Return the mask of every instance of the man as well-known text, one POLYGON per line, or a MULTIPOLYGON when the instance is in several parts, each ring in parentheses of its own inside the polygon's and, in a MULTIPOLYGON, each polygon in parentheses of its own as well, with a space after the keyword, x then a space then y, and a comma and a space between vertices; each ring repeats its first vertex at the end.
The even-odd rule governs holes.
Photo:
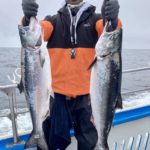
MULTIPOLYGON (((78 150, 93 150, 96 144, 97 140, 97 132, 94 126, 92 118, 92 112, 91 108, 89 95, 90 77, 90 72, 88 68, 92 62, 95 54, 94 48, 97 41, 103 30, 104 25, 106 20, 111 21, 111 26, 106 30, 111 31, 122 26, 118 18, 119 9, 119 5, 117 0, 109 1, 105 0, 103 3, 101 11, 102 11, 102 15, 95 13, 95 7, 87 3, 82 0, 66 0, 66 4, 60 9, 56 15, 52 16, 48 16, 43 20, 40 23, 44 31, 44 39, 47 43, 47 46, 51 61, 52 75, 52 87, 55 94, 55 98, 53 101, 51 112, 51 118, 45 121, 43 127, 45 132, 45 136, 50 150, 54 150, 58 149, 63 150, 70 144, 70 132, 68 136, 68 133, 73 125, 75 133, 78 144, 78 150)), ((37 17, 38 8, 38 4, 34 1, 28 0, 23 0, 22 6, 24 14, 23 23, 24 25, 28 25, 31 16, 37 17)))

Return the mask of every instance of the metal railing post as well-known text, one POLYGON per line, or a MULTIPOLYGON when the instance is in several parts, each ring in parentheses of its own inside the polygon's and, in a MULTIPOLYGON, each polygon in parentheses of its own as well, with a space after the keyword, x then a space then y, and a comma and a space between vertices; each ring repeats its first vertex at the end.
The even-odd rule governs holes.
POLYGON ((12 91, 13 92, 8 94, 10 107, 11 117, 12 124, 13 136, 13 143, 15 144, 19 141, 18 136, 17 128, 16 119, 16 114, 14 108, 15 93, 15 89, 13 87, 12 91))
POLYGON ((16 98, 16 89, 17 85, 8 85, 6 86, 0 86, 0 90, 4 92, 8 97, 9 98, 10 112, 11 120, 12 124, 13 138, 13 144, 17 144, 19 141, 17 129, 16 118, 16 114, 14 109, 14 105, 16 98))

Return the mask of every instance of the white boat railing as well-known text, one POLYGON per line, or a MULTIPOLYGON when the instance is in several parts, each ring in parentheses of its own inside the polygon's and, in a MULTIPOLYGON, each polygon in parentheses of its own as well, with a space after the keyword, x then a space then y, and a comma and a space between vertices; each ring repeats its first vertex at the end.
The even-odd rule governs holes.
MULTIPOLYGON (((29 110, 21 112, 17 112, 17 110, 15 113, 15 107, 14 107, 16 103, 16 92, 17 84, 14 84, 10 85, 0 86, 0 91, 4 92, 8 97, 9 101, 10 113, 6 115, 4 114, 5 115, 0 115, 0 119, 2 117, 9 117, 12 123, 13 139, 13 144, 21 143, 20 142, 18 135, 17 128, 16 118, 18 114, 26 113, 30 111, 29 110)), ((145 68, 132 69, 123 71, 123 73, 131 73, 135 72, 144 71, 150 70, 150 67, 143 67, 145 68)), ((146 135, 145 139, 146 137, 145 144, 145 149, 141 149, 143 150, 146 150, 147 144, 149 138, 149 134, 146 134, 146 135)), ((131 139, 132 139, 131 137, 129 144, 129 150, 132 150, 132 144, 134 140, 134 137, 132 141, 131 139)), ((139 91, 134 91, 126 93, 121 93, 124 94, 133 93, 141 91, 143 91, 143 90, 137 90, 139 91)), ((117 143, 115 143, 114 150, 118 150, 116 149, 117 147, 117 143)), ((144 89, 144 91, 147 90, 150 90, 150 88, 146 88, 148 89, 144 89)), ((123 148, 124 146, 123 145, 125 144, 122 144, 122 150, 124 150, 123 148)), ((140 145, 140 143, 139 143, 136 145, 140 145)), ((137 150, 139 150, 138 147, 137 150)))
POLYGON ((145 135, 145 137, 141 137, 143 136, 139 134, 137 137, 137 139, 136 141, 136 137, 130 137, 129 141, 127 141, 123 140, 122 143, 118 143, 116 142, 115 141, 114 146, 112 150, 150 150, 148 148, 148 144, 150 136, 150 133, 147 132, 145 135), (133 149, 134 143, 135 145, 134 149, 133 149))
MULTIPOLYGON (((122 72, 123 74, 134 73, 145 71, 150 71, 150 67, 145 67, 141 68, 131 69, 125 70, 122 72)), ((122 96, 123 95, 131 94, 139 92, 150 91, 150 87, 148 88, 147 88, 139 90, 135 90, 127 92, 122 92, 122 96)))
POLYGON ((137 72, 146 71, 150 70, 150 67, 144 67, 142 68, 131 69, 125 70, 121 73, 125 74, 126 73, 130 73, 137 72))

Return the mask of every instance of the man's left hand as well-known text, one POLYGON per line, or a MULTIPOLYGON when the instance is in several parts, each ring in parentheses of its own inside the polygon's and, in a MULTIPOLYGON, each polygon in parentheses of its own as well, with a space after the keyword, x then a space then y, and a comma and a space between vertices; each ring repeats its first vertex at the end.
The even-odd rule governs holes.
POLYGON ((107 20, 111 21, 113 26, 113 28, 114 30, 117 26, 117 20, 119 12, 119 8, 120 8, 118 0, 113 0, 107 1, 109 0, 104 0, 101 10, 102 14, 102 17, 105 23, 106 19, 107 20))

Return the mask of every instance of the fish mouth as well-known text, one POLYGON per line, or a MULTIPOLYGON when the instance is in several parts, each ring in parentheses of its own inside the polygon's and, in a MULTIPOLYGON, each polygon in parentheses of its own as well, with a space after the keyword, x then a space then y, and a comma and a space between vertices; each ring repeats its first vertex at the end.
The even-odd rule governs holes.
POLYGON ((107 52, 109 53, 104 53, 100 55, 96 55, 93 61, 88 68, 89 71, 94 65, 97 61, 98 60, 102 60, 108 56, 111 55, 111 52, 107 52))
POLYGON ((112 52, 107 52, 109 53, 104 53, 98 56, 101 58, 104 58, 112 54, 110 53, 112 52))

